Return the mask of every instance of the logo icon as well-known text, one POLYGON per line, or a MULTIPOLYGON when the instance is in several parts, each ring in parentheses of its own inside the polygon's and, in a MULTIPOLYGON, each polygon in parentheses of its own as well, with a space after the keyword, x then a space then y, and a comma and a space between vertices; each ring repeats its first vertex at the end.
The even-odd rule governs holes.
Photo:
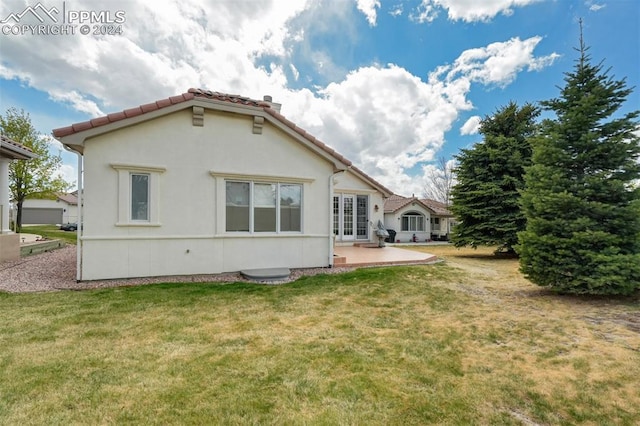
POLYGON ((57 23, 58 21, 56 17, 52 14, 58 14, 59 10, 55 7, 48 9, 39 2, 36 6, 28 6, 20 13, 10 13, 4 20, 0 21, 0 23, 4 24, 10 22, 12 19, 14 23, 19 23, 25 16, 29 14, 37 19, 42 23, 46 22, 45 21, 44 17, 48 17, 52 22, 57 23))

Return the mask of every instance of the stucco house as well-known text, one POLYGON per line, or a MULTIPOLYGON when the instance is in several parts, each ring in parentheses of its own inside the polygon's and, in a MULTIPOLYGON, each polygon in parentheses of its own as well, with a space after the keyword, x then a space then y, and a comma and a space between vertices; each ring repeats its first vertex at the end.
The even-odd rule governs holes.
MULTIPOLYGON (((77 213, 78 200, 77 191, 70 193, 59 193, 50 198, 27 198, 23 201, 22 214, 22 224, 56 224, 77 223, 78 219, 78 211, 77 213)), ((14 208, 14 214, 17 213, 14 208)))
POLYGON ((26 160, 36 157, 32 150, 0 134, 0 261, 13 260, 20 258, 20 244, 19 235, 14 233, 10 229, 10 199, 9 162, 16 160, 26 160))
POLYGON ((262 100, 190 88, 186 93, 55 130, 53 134, 68 149, 78 153, 79 167, 78 187, 82 188, 79 213, 84 228, 79 231, 78 281, 130 277, 223 273, 248 269, 282 267, 291 268, 332 266, 334 244, 352 244, 358 241, 377 242, 373 225, 383 218, 384 199, 393 194, 332 149, 284 117, 280 112, 280 105, 267 96, 262 100))
POLYGON ((393 195, 385 200, 384 209, 384 224, 387 229, 393 229, 396 233, 395 240, 401 242, 421 242, 437 240, 447 240, 453 224, 453 215, 447 208, 445 204, 432 200, 413 197, 405 197, 397 195, 393 195))

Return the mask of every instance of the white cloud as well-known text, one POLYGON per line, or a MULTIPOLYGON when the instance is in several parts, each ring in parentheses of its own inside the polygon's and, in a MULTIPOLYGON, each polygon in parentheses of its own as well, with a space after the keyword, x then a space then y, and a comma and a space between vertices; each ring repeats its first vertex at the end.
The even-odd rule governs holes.
POLYGON ((496 42, 485 47, 466 50, 456 59, 453 65, 439 70, 447 73, 446 77, 448 81, 460 78, 466 78, 473 82, 477 82, 486 85, 495 85, 503 87, 511 83, 516 77, 518 73, 524 70, 537 71, 552 64, 559 55, 554 53, 546 56, 535 57, 533 51, 543 38, 536 36, 522 41, 517 37, 505 42, 496 42))
POLYGON ((377 18, 377 8, 380 8, 380 0, 356 0, 357 4, 357 8, 365 15, 370 26, 375 26, 377 18))
POLYGON ((513 7, 523 7, 542 0, 434 0, 422 0, 412 17, 419 22, 431 22, 437 17, 439 9, 446 9, 448 13, 448 18, 454 21, 461 20, 467 22, 487 22, 494 18, 496 15, 501 14, 509 16, 514 13, 513 7))
POLYGON ((470 135, 477 134, 479 130, 481 118, 480 116, 473 116, 468 119, 460 129, 460 135, 470 135))
POLYGON ((78 177, 76 168, 72 166, 67 164, 63 164, 57 171, 54 175, 60 177, 64 180, 70 184, 74 186, 71 190, 77 189, 77 179, 78 177))
POLYGON ((396 17, 401 16, 403 13, 403 5, 401 4, 397 4, 390 8, 389 12, 388 12, 391 16, 396 17))
MULTIPOLYGON (((422 80, 396 64, 363 66, 350 72, 335 63, 330 51, 311 50, 306 35, 305 22, 315 20, 327 31, 339 24, 348 38, 353 36, 349 14, 354 12, 354 6, 338 1, 335 8, 327 8, 316 2, 253 2, 219 1, 209 3, 193 0, 167 1, 147 5, 141 2, 123 3, 127 18, 121 36, 89 37, 11 37, 3 39, 3 61, 0 67, 0 77, 19 80, 48 93, 51 98, 92 116, 120 110, 184 92, 190 87, 200 87, 258 98, 270 93, 282 106, 283 114, 353 161, 360 168, 392 189, 402 193, 422 193, 420 180, 413 176, 422 163, 432 160, 445 141, 444 136, 459 118, 460 113, 474 108, 468 97, 473 84, 502 87, 511 83, 519 72, 538 70, 552 64, 555 55, 536 57, 533 52, 542 38, 514 39, 462 52, 452 64, 439 67, 422 80), (299 78, 298 68, 289 61, 294 46, 306 60, 322 64, 332 83, 314 89, 291 90, 288 86, 287 74, 299 78)), ((376 15, 379 1, 358 2, 358 6, 368 18, 376 15)), ((91 9, 91 2, 78 0, 73 7, 91 9)), ((72 124, 61 121, 60 127, 72 124)))
POLYGON ((290 70, 293 75, 295 81, 298 81, 300 74, 296 67, 292 64, 290 64, 290 70))
POLYGON ((588 1, 587 4, 589 6, 589 10, 595 12, 596 12, 606 7, 606 4, 598 4, 594 2, 590 1, 588 1))

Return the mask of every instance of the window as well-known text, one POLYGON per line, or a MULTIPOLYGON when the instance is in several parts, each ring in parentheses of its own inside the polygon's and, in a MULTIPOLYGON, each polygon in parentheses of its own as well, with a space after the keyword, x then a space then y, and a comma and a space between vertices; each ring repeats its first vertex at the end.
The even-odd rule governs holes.
POLYGON ((276 184, 261 184, 256 183, 254 186, 254 232, 276 232, 276 184))
POLYGON ((240 231, 249 232, 249 210, 250 188, 250 184, 243 182, 226 182, 226 231, 240 231))
POLYGON ((118 190, 117 219, 116 226, 160 226, 160 176, 166 169, 162 167, 122 164, 111 164, 118 174, 118 190))
POLYGON ((280 232, 298 232, 302 231, 301 224, 302 186, 295 184, 280 184, 280 232))
POLYGON ((368 196, 358 195, 357 198, 356 219, 357 235, 357 239, 367 239, 368 237, 369 222, 368 221, 368 196))
POLYGON ((334 196, 333 199, 333 229, 334 235, 338 236, 340 233, 340 197, 338 196, 334 196))
POLYGON ((402 231, 415 232, 424 232, 425 229, 424 224, 424 217, 422 214, 415 212, 409 212, 404 214, 401 218, 402 226, 402 231))
POLYGON ((131 173, 131 221, 149 221, 149 192, 150 174, 145 174, 131 173))
POLYGON ((302 232, 301 222, 302 214, 301 210, 302 202, 302 185, 294 184, 226 181, 226 232, 302 232))

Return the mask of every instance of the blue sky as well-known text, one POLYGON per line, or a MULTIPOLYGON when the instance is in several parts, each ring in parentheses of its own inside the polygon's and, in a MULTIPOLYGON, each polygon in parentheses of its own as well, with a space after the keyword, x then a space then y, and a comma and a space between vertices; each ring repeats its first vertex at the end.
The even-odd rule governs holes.
MULTIPOLYGON (((161 0, 153 2, 132 1, 46 0, 38 1, 4 0, 0 6, 0 96, 0 113, 11 107, 24 108, 39 131, 49 135, 53 129, 184 92, 191 86, 258 98, 268 94, 281 104, 283 114, 354 162, 366 172, 401 195, 422 194, 438 157, 450 158, 479 140, 477 121, 510 101, 533 103, 557 96, 565 73, 573 68, 579 37, 578 19, 583 18, 584 38, 594 62, 602 61, 616 78, 626 77, 629 87, 640 87, 640 6, 636 0, 428 0, 406 1, 363 0, 353 1, 161 0), (14 26, 35 22, 32 15, 10 18, 39 3, 47 10, 68 11, 103 12, 100 18, 75 23, 75 34, 33 34, 14 26), (99 27, 120 13, 120 35, 79 34, 81 23, 99 27)), ((60 173, 70 181, 76 181, 76 156, 63 151, 64 165, 60 173)), ((640 108, 640 92, 636 89, 625 104, 624 111, 640 108)), ((60 150, 59 144, 52 142, 53 153, 60 150)))

